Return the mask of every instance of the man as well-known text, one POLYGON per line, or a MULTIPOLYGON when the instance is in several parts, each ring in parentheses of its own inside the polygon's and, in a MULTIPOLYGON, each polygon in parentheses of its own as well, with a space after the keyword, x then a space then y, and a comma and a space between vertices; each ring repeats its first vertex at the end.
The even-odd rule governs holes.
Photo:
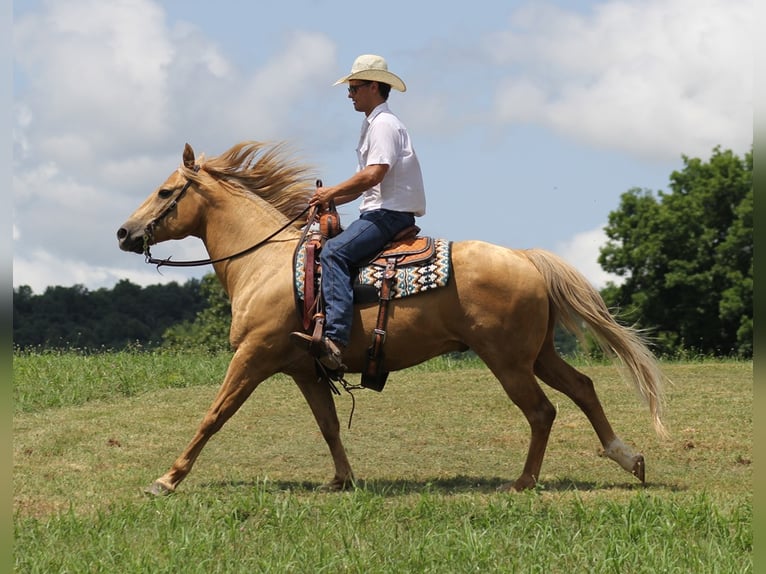
MULTIPOLYGON (((334 85, 348 83, 348 97, 352 100, 355 110, 365 114, 357 149, 358 169, 352 177, 334 186, 317 188, 309 204, 326 206, 332 199, 337 204, 347 203, 363 195, 359 219, 353 222, 342 232, 325 243, 320 254, 322 270, 322 291, 325 303, 325 330, 317 355, 324 366, 333 370, 344 369, 342 354, 349 342, 353 316, 352 273, 378 253, 402 230, 413 225, 416 217, 425 214, 425 194, 420 166, 406 127, 390 110, 387 103, 390 90, 407 91, 404 82, 388 70, 387 63, 381 56, 361 55, 353 63, 351 73, 338 80, 334 85)), ((295 331, 290 337, 299 346, 309 348, 311 336, 295 331)))

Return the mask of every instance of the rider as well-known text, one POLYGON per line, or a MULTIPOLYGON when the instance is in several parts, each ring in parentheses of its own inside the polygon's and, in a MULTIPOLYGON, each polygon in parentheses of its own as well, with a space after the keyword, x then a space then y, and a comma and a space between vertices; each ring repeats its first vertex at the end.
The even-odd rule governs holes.
MULTIPOLYGON (((351 73, 338 80, 334 85, 348 83, 348 97, 352 100, 355 110, 365 114, 357 148, 358 168, 354 175, 336 186, 318 187, 309 204, 327 207, 331 199, 337 204, 350 202, 363 195, 360 207, 360 217, 339 234, 327 240, 320 253, 322 272, 322 292, 325 304, 325 328, 318 352, 319 359, 328 369, 343 369, 342 354, 349 342, 353 315, 353 290, 352 271, 372 258, 402 230, 413 225, 416 217, 425 214, 425 195, 420 165, 406 127, 389 109, 387 102, 391 87, 403 93, 407 88, 400 78, 389 71, 385 59, 376 55, 360 55, 353 63, 351 73)), ((313 338, 305 333, 295 332, 290 337, 297 344, 308 349, 313 338)))

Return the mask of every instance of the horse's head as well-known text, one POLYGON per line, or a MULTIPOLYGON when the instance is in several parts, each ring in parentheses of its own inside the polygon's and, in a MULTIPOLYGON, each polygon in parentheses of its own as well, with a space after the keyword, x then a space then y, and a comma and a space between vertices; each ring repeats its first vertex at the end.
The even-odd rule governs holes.
POLYGON ((183 153, 183 164, 167 178, 139 207, 117 231, 117 236, 120 248, 125 251, 140 253, 145 253, 150 245, 172 239, 181 239, 193 234, 198 226, 201 215, 202 197, 197 191, 198 185, 193 178, 199 169, 199 165, 195 164, 194 150, 186 143, 183 153))

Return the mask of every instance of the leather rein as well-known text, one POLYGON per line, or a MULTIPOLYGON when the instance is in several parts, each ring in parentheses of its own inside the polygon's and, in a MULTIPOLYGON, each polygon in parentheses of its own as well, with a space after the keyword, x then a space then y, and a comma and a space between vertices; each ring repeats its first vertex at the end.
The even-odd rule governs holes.
MULTIPOLYGON (((210 258, 198 260, 178 261, 172 261, 170 257, 163 259, 153 258, 150 252, 150 245, 155 227, 176 208, 178 203, 192 183, 189 178, 179 192, 168 204, 159 215, 146 226, 143 238, 144 242, 143 251, 146 263, 156 265, 158 271, 161 266, 178 267, 188 267, 208 265, 240 257, 253 251, 265 244, 303 217, 309 210, 311 206, 307 206, 302 212, 266 237, 257 243, 234 254, 214 259, 210 258)), ((199 171, 200 166, 195 164, 194 171, 199 171)))

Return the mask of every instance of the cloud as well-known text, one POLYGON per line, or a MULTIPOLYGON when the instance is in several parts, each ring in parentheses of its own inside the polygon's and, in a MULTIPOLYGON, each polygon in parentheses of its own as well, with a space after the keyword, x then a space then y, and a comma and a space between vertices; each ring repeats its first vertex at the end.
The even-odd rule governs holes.
MULTIPOLYGON (((300 106, 296 106, 296 99, 307 86, 325 83, 334 71, 335 47, 323 34, 300 32, 294 32, 287 40, 285 50, 250 77, 245 78, 238 90, 226 98, 227 108, 221 119, 230 138, 235 133, 234 140, 247 139, 247 134, 258 133, 261 139, 284 138, 285 126, 290 125, 292 117, 302 112, 300 106)), ((299 122, 291 129, 300 128, 299 122)))
POLYGON ((29 88, 27 103, 33 114, 31 125, 39 151, 58 161, 87 163, 97 159, 104 149, 130 141, 156 140, 167 134, 170 103, 167 98, 167 68, 174 58, 173 46, 168 39, 162 9, 148 0, 136 0, 105 3, 94 0, 79 0, 72 2, 47 2, 43 10, 22 15, 14 25, 14 52, 17 62, 24 71, 29 88))
POLYGON ((598 289, 604 288, 609 281, 619 285, 623 282, 624 278, 604 271, 598 263, 598 259, 600 247, 606 243, 607 239, 602 226, 590 230, 578 233, 567 240, 557 244, 554 250, 560 256, 586 276, 591 283, 598 289))
POLYGON ((508 30, 491 37, 486 48, 496 64, 508 71, 495 97, 495 110, 501 121, 538 123, 567 136, 600 147, 622 150, 651 159, 674 160, 683 155, 706 157, 717 144, 743 154, 752 144, 753 89, 752 2, 748 0, 626 0, 601 3, 583 15, 544 4, 530 3, 515 13, 508 30))

